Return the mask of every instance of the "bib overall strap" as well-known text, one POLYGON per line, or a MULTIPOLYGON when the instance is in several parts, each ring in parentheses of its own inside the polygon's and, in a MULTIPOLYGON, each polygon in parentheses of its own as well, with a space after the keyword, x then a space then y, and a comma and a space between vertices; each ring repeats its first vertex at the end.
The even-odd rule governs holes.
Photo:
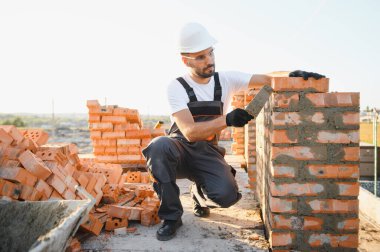
POLYGON ((215 84, 214 91, 214 101, 221 101, 222 91, 222 89, 220 83, 219 76, 217 72, 215 72, 214 77, 215 84))
POLYGON ((196 96, 193 90, 188 84, 182 77, 178 77, 177 79, 182 85, 185 89, 187 93, 190 100, 190 102, 196 102, 197 100, 196 96))

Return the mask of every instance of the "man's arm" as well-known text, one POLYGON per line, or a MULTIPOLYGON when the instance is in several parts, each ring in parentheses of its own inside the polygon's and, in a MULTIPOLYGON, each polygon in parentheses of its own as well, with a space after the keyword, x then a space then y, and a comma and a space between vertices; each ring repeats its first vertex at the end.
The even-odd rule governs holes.
POLYGON ((186 139, 191 142, 206 140, 208 138, 227 127, 226 122, 226 115, 223 115, 215 119, 209 121, 201 122, 194 122, 194 120, 189 109, 184 109, 173 114, 174 119, 177 125, 186 139))

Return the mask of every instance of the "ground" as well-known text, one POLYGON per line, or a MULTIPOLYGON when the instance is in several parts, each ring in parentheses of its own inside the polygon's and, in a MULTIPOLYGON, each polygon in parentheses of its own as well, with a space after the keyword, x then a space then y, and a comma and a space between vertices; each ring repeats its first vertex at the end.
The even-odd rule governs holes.
MULTIPOLYGON (((260 215, 260 211, 258 204, 250 190, 244 187, 247 183, 247 175, 243 169, 239 168, 237 174, 237 180, 244 198, 235 205, 226 209, 212 209, 210 217, 206 218, 198 218, 193 215, 189 191, 190 181, 183 179, 178 181, 181 192, 181 201, 184 207, 183 226, 179 228, 176 237, 169 241, 164 242, 156 240, 155 235, 158 225, 151 227, 145 227, 137 223, 131 223, 138 228, 136 233, 128 234, 124 236, 116 236, 103 232, 100 236, 87 239, 82 245, 82 249, 87 250, 148 251, 237 251, 268 251, 268 243, 265 238, 263 224, 260 215)), ((229 161, 235 166, 240 166, 235 157, 229 155, 229 161)))

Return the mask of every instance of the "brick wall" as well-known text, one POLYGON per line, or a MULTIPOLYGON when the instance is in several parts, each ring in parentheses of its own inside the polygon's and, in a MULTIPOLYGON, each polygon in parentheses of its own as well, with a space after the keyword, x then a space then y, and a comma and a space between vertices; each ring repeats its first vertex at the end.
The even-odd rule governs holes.
POLYGON ((358 244, 358 198, 359 186, 358 182, 359 170, 359 93, 328 93, 329 87, 328 79, 316 80, 312 79, 305 81, 301 78, 275 77, 271 83, 275 91, 256 120, 257 126, 256 132, 257 170, 257 188, 256 192, 260 202, 266 230, 272 247, 274 251, 294 249, 304 251, 356 251, 358 244))

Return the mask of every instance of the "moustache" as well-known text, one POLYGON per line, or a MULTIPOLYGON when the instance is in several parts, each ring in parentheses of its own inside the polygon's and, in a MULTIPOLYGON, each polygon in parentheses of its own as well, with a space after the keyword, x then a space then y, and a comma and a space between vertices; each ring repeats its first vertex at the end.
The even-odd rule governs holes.
POLYGON ((207 70, 213 67, 215 68, 215 65, 213 64, 211 65, 209 65, 204 69, 207 70))

